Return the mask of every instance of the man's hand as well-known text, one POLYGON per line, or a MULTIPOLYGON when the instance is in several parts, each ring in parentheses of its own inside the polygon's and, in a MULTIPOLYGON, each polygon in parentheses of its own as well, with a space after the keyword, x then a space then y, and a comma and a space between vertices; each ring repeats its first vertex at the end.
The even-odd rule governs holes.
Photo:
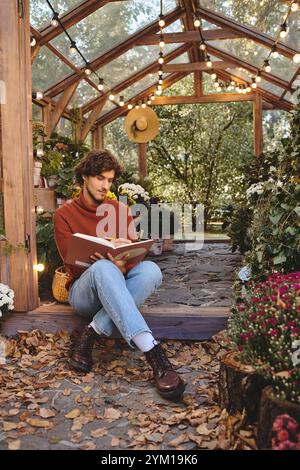
MULTIPOLYGON (((110 261, 112 261, 120 270, 124 275, 126 272, 126 260, 116 260, 109 252, 107 255, 110 261)), ((94 262, 102 259, 106 259, 104 256, 97 252, 95 252, 93 256, 92 254, 90 257, 93 261, 94 262)))

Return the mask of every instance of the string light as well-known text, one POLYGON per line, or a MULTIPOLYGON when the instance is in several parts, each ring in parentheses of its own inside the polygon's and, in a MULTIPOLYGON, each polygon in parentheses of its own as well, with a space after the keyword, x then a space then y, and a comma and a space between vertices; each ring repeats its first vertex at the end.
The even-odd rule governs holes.
POLYGON ((264 69, 267 73, 271 72, 271 67, 268 59, 265 59, 264 62, 264 69))
POLYGON ((91 75, 92 71, 89 66, 88 63, 84 71, 84 72, 87 76, 91 75))
POLYGON ((278 58, 279 56, 279 54, 277 50, 276 44, 275 43, 272 47, 271 52, 271 56, 274 58, 278 58))
POLYGON ((151 101, 154 101, 155 100, 155 96, 153 95, 150 97, 151 101))
POLYGON ((212 64, 213 66, 211 59, 210 61, 210 57, 211 56, 207 55, 206 62, 206 66, 210 68, 212 67, 212 64))
POLYGON ((252 82, 251 86, 253 89, 257 88, 257 84, 254 78, 252 78, 252 82))
POLYGON ((280 33, 280 37, 284 39, 285 38, 287 37, 288 32, 286 20, 281 26, 280 33))
POLYGON ((142 108, 146 108, 146 103, 143 101, 141 106, 142 108))
POLYGON ((77 51, 77 49, 76 42, 72 40, 70 45, 70 49, 69 49, 71 54, 75 54, 77 51))
POLYGON ((200 44, 200 48, 202 51, 206 50, 206 46, 204 42, 201 42, 200 44))
POLYGON ((159 56, 158 63, 161 64, 165 63, 164 62, 163 53, 161 52, 160 51, 159 56))
POLYGON ((133 106, 130 102, 127 107, 130 111, 133 107, 133 106))
POLYGON ((104 81, 102 77, 101 79, 100 77, 99 82, 97 86, 98 90, 101 91, 104 89, 104 81))
POLYGON ((109 100, 112 101, 114 100, 115 96, 112 94, 109 95, 109 100))
POLYGON ((293 57, 293 61, 295 64, 299 64, 300 62, 300 54, 298 53, 296 53, 293 57))
POLYGON ((196 28, 200 27, 201 23, 199 18, 197 17, 195 17, 194 21, 194 25, 196 28))
POLYGON ((162 94, 162 90, 161 89, 157 89, 156 92, 157 95, 161 95, 162 94))
POLYGON ((36 44, 36 39, 32 34, 31 37, 30 43, 31 47, 34 47, 36 44))
POLYGON ((37 215, 41 215, 45 212, 44 208, 40 205, 36 206, 35 207, 35 211, 37 215))
POLYGON ((262 72, 258 71, 256 76, 255 79, 256 83, 257 83, 261 82, 262 78, 261 77, 261 73, 262 72))
POLYGON ((32 97, 33 99, 42 100, 44 96, 42 91, 37 91, 32 93, 32 97))
POLYGON ((159 46, 161 49, 164 48, 165 44, 163 37, 163 34, 161 34, 160 37, 159 46))
POLYGON ((160 28, 164 28, 165 24, 164 16, 165 15, 161 14, 159 16, 159 21, 158 23, 160 28))
POLYGON ((120 107, 124 107, 125 103, 124 101, 124 97, 122 96, 120 96, 120 98, 119 103, 120 107))
POLYGON ((297 0, 293 0, 291 6, 291 11, 294 12, 298 11, 299 9, 298 1, 297 0))
POLYGON ((51 24, 52 26, 57 27, 59 23, 58 19, 59 17, 59 15, 56 11, 55 13, 54 11, 53 16, 51 20, 51 24))
POLYGON ((159 73, 159 76, 162 76, 163 75, 163 71, 161 67, 159 69, 158 75, 159 73))
POLYGON ((214 81, 217 77, 216 73, 212 73, 211 76, 213 80, 214 78, 214 81))

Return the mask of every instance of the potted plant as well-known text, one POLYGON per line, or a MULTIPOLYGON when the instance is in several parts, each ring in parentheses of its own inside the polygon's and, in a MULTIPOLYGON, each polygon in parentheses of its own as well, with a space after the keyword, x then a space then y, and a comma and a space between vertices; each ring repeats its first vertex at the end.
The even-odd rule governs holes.
POLYGON ((57 184, 58 178, 58 173, 62 163, 62 153, 57 149, 47 149, 46 147, 44 156, 41 174, 47 179, 48 187, 53 188, 57 184))
MULTIPOLYGON (((263 418, 259 418, 258 441, 261 447, 271 447, 270 439, 272 423, 265 417, 271 414, 269 409, 278 410, 271 416, 274 418, 286 409, 292 408, 295 415, 297 409, 300 417, 300 373, 299 368, 294 361, 293 348, 295 341, 300 340, 300 306, 299 302, 300 282, 300 271, 286 274, 275 273, 258 282, 249 281, 245 296, 238 297, 232 310, 233 314, 229 322, 229 331, 236 360, 242 365, 250 366, 253 373, 259 374, 262 379, 259 385, 254 386, 252 399, 263 418), (272 387, 265 390, 260 403, 259 402, 262 389, 267 383, 272 387)), ((220 377, 220 388, 230 388, 233 384, 221 382, 224 377, 220 377)))

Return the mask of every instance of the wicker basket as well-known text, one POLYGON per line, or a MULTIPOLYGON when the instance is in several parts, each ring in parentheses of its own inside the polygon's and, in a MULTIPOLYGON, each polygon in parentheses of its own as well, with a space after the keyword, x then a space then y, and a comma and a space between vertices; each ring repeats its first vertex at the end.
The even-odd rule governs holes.
POLYGON ((68 292, 65 286, 67 281, 71 278, 70 277, 64 270, 63 266, 56 269, 55 272, 52 283, 52 289, 53 297, 59 302, 64 303, 68 303, 68 292))

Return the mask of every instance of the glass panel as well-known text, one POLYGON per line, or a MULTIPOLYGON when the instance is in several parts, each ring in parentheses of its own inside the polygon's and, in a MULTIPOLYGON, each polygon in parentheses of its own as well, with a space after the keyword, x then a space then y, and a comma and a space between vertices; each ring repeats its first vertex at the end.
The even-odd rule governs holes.
POLYGON ((67 119, 63 118, 62 117, 59 121, 59 122, 55 129, 55 132, 59 134, 67 137, 72 138, 73 134, 73 127, 71 121, 67 119))
POLYGON ((183 29, 183 25, 180 20, 177 20, 165 28, 164 29, 164 33, 169 33, 182 32, 184 28, 183 29))
POLYGON ((126 119, 122 117, 115 120, 104 127, 104 147, 110 150, 118 159, 128 172, 138 172, 138 145, 130 141, 129 140, 126 133, 124 129, 124 119, 126 119), (116 140, 116 135, 118 137, 116 140))
POLYGON ((42 107, 37 105, 34 102, 32 105, 32 120, 36 122, 36 121, 41 122, 43 119, 43 109, 42 107))
MULTIPOLYGON (((247 62, 255 67, 260 68, 263 66, 264 59, 268 58, 269 49, 250 40, 237 38, 238 39, 209 41, 208 44, 234 56, 235 57, 247 62)), ((289 59, 281 55, 275 59, 270 57, 270 64, 272 68, 271 73, 272 74, 281 78, 287 81, 292 78, 297 69, 297 65, 295 64, 289 59)))
POLYGON ((287 5, 277 0, 273 0, 247 1, 245 6, 245 0, 201 0, 201 6, 210 10, 214 10, 232 18, 240 23, 254 27, 263 32, 275 36, 277 27, 281 24, 287 11, 287 5))
POLYGON ((168 96, 188 95, 192 95, 194 92, 194 87, 193 74, 191 73, 168 88, 164 90, 163 95, 168 96))
POLYGON ((69 103, 68 108, 72 108, 85 105, 86 103, 99 96, 99 92, 95 89, 87 82, 85 80, 81 80, 72 98, 69 103))
POLYGON ((173 60, 167 63, 170 63, 168 64, 185 63, 189 63, 189 58, 187 53, 184 53, 173 60))
POLYGON ((286 93, 283 98, 284 99, 294 104, 295 105, 300 104, 300 94, 299 90, 297 91, 296 91, 292 94, 289 92, 286 93))
POLYGON ((84 142, 84 144, 88 146, 90 148, 92 148, 93 143, 92 134, 93 133, 89 132, 84 142))
POLYGON ((101 114, 100 112, 100 116, 102 116, 107 113, 114 109, 116 109, 116 107, 111 101, 107 101, 103 108, 102 109, 101 114))
POLYGON ((122 91, 122 95, 124 96, 125 100, 128 100, 132 98, 144 90, 153 85, 157 82, 157 74, 149 74, 149 75, 139 81, 138 82, 122 91))
POLYGON ((280 143, 281 139, 289 135, 290 127, 290 114, 282 110, 263 110, 263 133, 264 151, 271 150, 280 143))
MULTIPOLYGON (((160 9, 160 0, 135 0, 130 2, 124 1, 109 3, 73 26, 68 31, 70 35, 76 42, 87 61, 91 61, 96 57, 104 53, 126 39, 135 32, 153 21, 158 17, 160 9)), ((71 54, 69 50, 70 43, 65 34, 62 34, 50 42, 67 57, 77 65, 82 65, 82 60, 78 54, 71 54)), ((175 0, 164 0, 164 12, 172 10, 177 6, 175 0)))
MULTIPOLYGON (((129 77, 158 59, 158 46, 152 46, 139 46, 132 49, 119 57, 113 61, 97 70, 97 73, 104 78, 105 82, 109 88, 111 88, 125 80, 129 77)), ((167 44, 164 49, 164 55, 181 46, 179 44, 167 44)))
POLYGON ((66 75, 72 72, 72 69, 70 68, 46 47, 44 45, 40 51, 32 66, 32 79, 33 87, 44 91, 50 87, 54 83, 58 81, 66 75))
MULTIPOLYGON (((30 21, 31 25, 38 29, 41 29, 45 25, 50 22, 53 15, 51 10, 45 0, 30 0, 30 21)), ((79 3, 82 1, 70 0, 51 0, 52 7, 59 13, 60 17, 68 11, 72 9, 79 3)))

